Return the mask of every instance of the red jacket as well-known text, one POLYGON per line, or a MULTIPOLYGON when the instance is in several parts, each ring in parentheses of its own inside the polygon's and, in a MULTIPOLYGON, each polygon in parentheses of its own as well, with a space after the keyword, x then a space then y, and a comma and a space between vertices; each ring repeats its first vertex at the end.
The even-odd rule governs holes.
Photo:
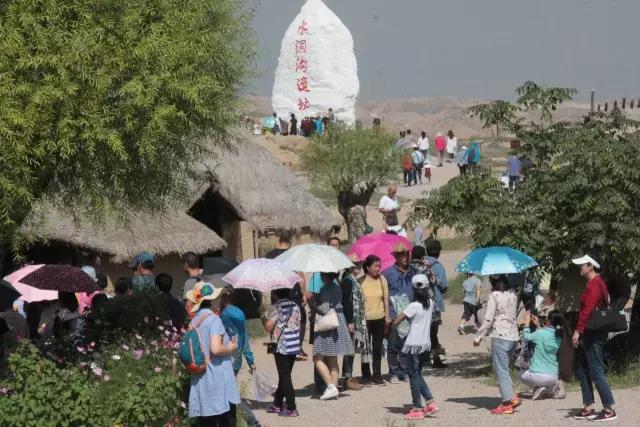
POLYGON ((601 303, 608 304, 609 296, 607 286, 599 274, 595 278, 588 282, 585 290, 581 296, 581 309, 580 309, 578 321, 576 329, 581 335, 584 333, 588 320, 593 312, 601 303))

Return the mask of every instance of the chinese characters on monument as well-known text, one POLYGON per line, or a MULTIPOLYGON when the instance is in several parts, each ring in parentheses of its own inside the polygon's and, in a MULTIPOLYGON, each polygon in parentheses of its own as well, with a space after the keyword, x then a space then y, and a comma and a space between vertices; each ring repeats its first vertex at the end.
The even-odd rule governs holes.
POLYGON ((296 69, 296 73, 302 73, 296 80, 296 89, 300 94, 297 103, 298 110, 301 112, 307 111, 311 108, 311 104, 307 97, 302 95, 311 92, 309 80, 307 74, 308 70, 307 51, 307 40, 304 38, 309 30, 309 25, 307 21, 303 19, 301 23, 298 27, 298 34, 301 38, 295 41, 296 69))

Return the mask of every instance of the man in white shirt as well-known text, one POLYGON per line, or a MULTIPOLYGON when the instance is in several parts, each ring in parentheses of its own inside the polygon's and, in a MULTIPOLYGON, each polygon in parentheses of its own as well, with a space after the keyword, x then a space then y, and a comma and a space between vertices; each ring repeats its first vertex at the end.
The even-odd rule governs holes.
POLYGON ((418 144, 420 152, 422 153, 423 157, 426 161, 428 153, 429 147, 429 140, 427 136, 425 131, 421 131, 421 136, 418 140, 418 144))
POLYGON ((395 217, 395 221, 397 224, 397 215, 400 210, 400 205, 396 195, 397 191, 397 187, 393 184, 388 186, 388 191, 387 195, 383 196, 380 201, 379 206, 379 212, 383 214, 384 224, 387 224, 389 219, 394 219, 391 217, 395 217))

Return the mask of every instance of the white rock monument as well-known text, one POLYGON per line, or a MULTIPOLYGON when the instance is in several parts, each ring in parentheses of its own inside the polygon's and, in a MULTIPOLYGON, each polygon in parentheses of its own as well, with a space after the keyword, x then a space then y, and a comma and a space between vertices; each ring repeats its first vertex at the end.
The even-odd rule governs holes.
POLYGON ((286 32, 282 41, 281 48, 272 96, 272 108, 279 116, 287 121, 293 112, 299 120, 305 116, 326 115, 329 108, 333 109, 336 119, 350 125, 355 123, 355 106, 359 90, 359 84, 353 38, 349 30, 335 14, 320 0, 308 0, 286 32))

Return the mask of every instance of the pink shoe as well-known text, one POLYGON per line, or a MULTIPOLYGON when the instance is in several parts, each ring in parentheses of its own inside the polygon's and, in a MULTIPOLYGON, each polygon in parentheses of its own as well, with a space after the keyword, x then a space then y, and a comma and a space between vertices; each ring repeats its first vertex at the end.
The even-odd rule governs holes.
POLYGON ((439 411, 439 409, 435 402, 433 402, 425 406, 423 411, 425 416, 429 416, 434 414, 439 411))
POLYGON ((425 418, 425 414, 422 409, 412 408, 406 415, 405 413, 404 419, 409 421, 414 420, 422 420, 425 418))

